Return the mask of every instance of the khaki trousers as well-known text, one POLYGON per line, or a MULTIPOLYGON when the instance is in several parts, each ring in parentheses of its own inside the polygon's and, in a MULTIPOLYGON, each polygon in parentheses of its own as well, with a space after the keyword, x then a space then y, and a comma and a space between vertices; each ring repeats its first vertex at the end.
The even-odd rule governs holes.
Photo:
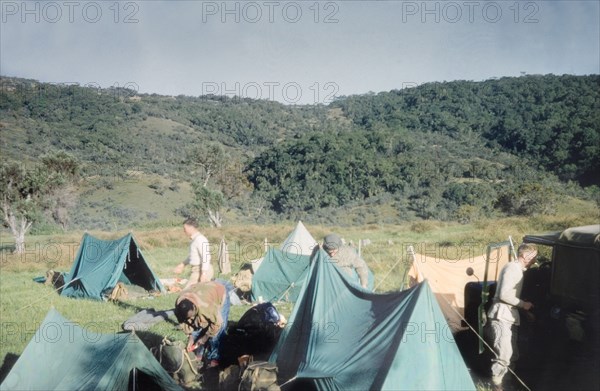
POLYGON ((488 330, 491 344, 493 349, 497 356, 492 361, 492 365, 491 369, 492 375, 492 382, 496 385, 500 385, 504 376, 507 372, 509 367, 513 368, 513 364, 519 359, 519 354, 517 344, 518 330, 518 326, 501 320, 491 319, 488 330))

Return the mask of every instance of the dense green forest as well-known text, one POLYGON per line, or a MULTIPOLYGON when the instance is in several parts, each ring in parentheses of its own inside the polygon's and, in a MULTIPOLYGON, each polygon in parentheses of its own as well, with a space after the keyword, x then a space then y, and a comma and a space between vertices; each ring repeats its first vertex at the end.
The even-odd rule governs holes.
POLYGON ((600 102, 599 98, 600 80, 598 76, 583 77, 569 76, 529 76, 518 78, 506 78, 477 83, 473 82, 434 83, 415 88, 368 96, 359 96, 339 100, 333 105, 342 108, 345 114, 356 124, 369 130, 380 129, 407 129, 412 131, 440 133, 456 139, 464 137, 481 137, 486 146, 497 147, 528 158, 536 164, 558 175, 561 180, 575 180, 582 184, 599 184, 598 165, 600 158, 600 102))
POLYGON ((364 209, 377 208, 390 212, 384 223, 417 218, 468 221, 503 215, 552 214, 563 195, 591 200, 598 198, 600 150, 600 76, 563 76, 545 75, 472 82, 464 81, 425 84, 417 87, 374 94, 340 97, 328 105, 289 106, 270 101, 216 96, 161 96, 120 88, 102 89, 70 85, 56 85, 5 77, 0 78, 0 138, 3 160, 32 165, 48 151, 65 151, 80 162, 80 177, 88 183, 78 187, 80 196, 70 224, 82 228, 107 227, 84 211, 93 209, 119 220, 121 224, 158 221, 165 216, 156 209, 128 209, 119 204, 123 199, 139 197, 142 191, 165 200, 159 204, 173 215, 221 211, 232 220, 263 222, 289 218, 342 223, 362 223, 371 221, 364 209), (133 176, 141 186, 125 186, 133 176), (356 209, 362 212, 349 218, 356 209))

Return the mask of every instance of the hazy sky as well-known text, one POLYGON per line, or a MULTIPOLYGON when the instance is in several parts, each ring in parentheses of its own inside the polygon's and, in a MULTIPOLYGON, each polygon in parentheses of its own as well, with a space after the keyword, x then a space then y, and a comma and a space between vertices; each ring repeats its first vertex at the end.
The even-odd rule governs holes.
POLYGON ((276 100, 286 103, 329 103, 334 96, 386 91, 408 87, 431 81, 471 80, 478 81, 496 77, 530 74, 600 74, 600 4, 599 0, 583 1, 240 1, 1 1, 0 33, 0 73, 4 76, 16 76, 57 83, 77 83, 103 87, 126 86, 144 93, 199 95, 210 93, 276 100))

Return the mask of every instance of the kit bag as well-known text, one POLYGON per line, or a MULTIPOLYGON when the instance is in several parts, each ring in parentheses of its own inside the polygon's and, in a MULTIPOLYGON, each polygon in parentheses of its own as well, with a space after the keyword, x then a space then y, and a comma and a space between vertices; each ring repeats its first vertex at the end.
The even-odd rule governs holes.
POLYGON ((165 338, 158 347, 151 348, 151 351, 164 369, 178 382, 184 386, 198 379, 198 367, 199 363, 194 353, 187 352, 184 344, 180 341, 173 342, 165 338))
POLYGON ((239 391, 280 391, 280 388, 277 383, 277 365, 264 361, 254 361, 247 366, 243 373, 239 387, 239 391))

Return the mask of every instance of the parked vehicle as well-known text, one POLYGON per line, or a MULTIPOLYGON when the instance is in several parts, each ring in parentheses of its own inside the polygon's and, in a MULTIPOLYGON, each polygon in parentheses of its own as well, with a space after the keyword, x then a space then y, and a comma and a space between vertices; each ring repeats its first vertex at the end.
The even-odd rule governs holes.
MULTIPOLYGON (((537 266, 531 268, 525 272, 521 299, 534 303, 531 319, 523 316, 520 328, 518 344, 520 355, 516 372, 531 389, 549 390, 578 389, 599 389, 600 377, 597 370, 600 366, 600 224, 571 228, 561 231, 523 236, 523 243, 534 243, 538 245, 539 253, 537 266)), ((477 330, 482 331, 486 311, 493 296, 495 282, 484 279, 480 282, 469 283, 465 288, 465 317, 471 325, 478 324, 477 330)), ((484 372, 489 369, 490 349, 484 349, 481 355, 476 347, 478 339, 471 330, 457 339, 466 360, 472 364, 473 369, 484 372)))

